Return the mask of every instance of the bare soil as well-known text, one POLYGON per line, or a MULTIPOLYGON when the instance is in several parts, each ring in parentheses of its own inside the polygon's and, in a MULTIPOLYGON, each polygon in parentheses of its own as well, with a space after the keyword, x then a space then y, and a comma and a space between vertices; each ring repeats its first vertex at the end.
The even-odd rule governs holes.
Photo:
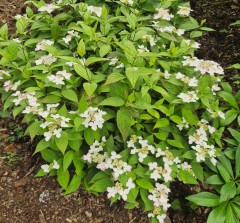
MULTIPOLYGON (((62 190, 59 186, 54 177, 37 178, 34 176, 43 162, 39 155, 33 155, 36 142, 32 142, 26 137, 22 137, 22 130, 25 126, 21 122, 21 118, 14 119, 8 116, 0 119, 0 223, 150 223, 147 214, 140 209, 128 210, 124 209, 124 203, 121 202, 111 205, 105 194, 98 196, 92 195, 83 189, 65 197, 62 190), (12 158, 11 154, 16 154, 12 158)), ((234 63, 240 62, 240 26, 228 26, 240 18, 240 10, 239 5, 224 1, 206 0, 192 0, 191 4, 194 11, 192 15, 198 20, 207 19, 206 26, 210 27, 216 30, 205 35, 198 40, 202 45, 197 54, 198 57, 217 61, 225 68, 234 63)), ((190 208, 188 203, 184 198, 191 194, 204 190, 205 185, 192 187, 184 185, 179 182, 175 182, 172 187, 173 194, 171 196, 171 200, 179 199, 181 207, 180 210, 175 211, 171 210, 169 214, 172 223, 205 223, 210 209, 198 208, 194 210, 190 208)), ((12 17, 13 15, 24 13, 24 0, 0 0, 0 25, 7 22, 12 32, 15 29, 12 17)), ((237 70, 226 69, 225 79, 233 83, 236 88, 240 88, 236 81, 240 79, 237 70)))

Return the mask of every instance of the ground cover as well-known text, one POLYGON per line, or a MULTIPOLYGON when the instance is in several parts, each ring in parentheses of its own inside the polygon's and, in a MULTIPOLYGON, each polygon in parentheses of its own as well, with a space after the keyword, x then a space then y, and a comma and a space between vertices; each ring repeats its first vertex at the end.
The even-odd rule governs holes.
MULTIPOLYGON (((122 203, 118 203, 110 207, 104 195, 99 197, 94 196, 89 194, 83 190, 72 195, 68 195, 66 198, 61 195, 61 190, 53 178, 37 179, 33 177, 42 162, 38 156, 32 156, 35 146, 34 142, 30 143, 28 139, 21 137, 20 131, 14 131, 20 124, 15 120, 6 118, 1 120, 1 128, 2 142, 1 140, 2 156, 6 155, 10 152, 16 152, 16 157, 21 159, 14 164, 9 165, 11 157, 7 157, 1 164, 1 184, 0 193, 1 191, 0 221, 3 222, 97 222, 148 222, 148 217, 139 210, 129 211, 124 210, 122 203), (45 193, 45 198, 41 198, 45 193)), ((234 22, 237 18, 237 12, 239 12, 239 8, 232 9, 230 3, 226 4, 220 4, 216 9, 215 5, 207 1, 199 1, 199 3, 193 7, 197 18, 202 19, 207 17, 209 27, 216 28, 221 31, 219 39, 219 33, 211 33, 199 40, 203 46, 199 54, 203 58, 216 60, 225 67, 240 60, 239 59, 238 44, 237 37, 239 33, 238 27, 229 28, 228 24, 234 22), (233 16, 229 18, 222 15, 225 26, 220 25, 216 25, 215 13, 219 14, 224 12, 233 16), (221 47, 224 42, 226 51, 221 47), (203 9, 209 11, 202 13, 203 9), (229 52, 234 54, 229 56, 229 52)), ((187 206, 184 197, 207 188, 201 187, 188 187, 176 182, 173 189, 177 196, 171 199, 179 198, 183 206, 181 210, 174 212, 172 211, 170 215, 172 222, 205 222, 209 209, 200 208, 194 211, 187 206)), ((7 2, 3 6, 7 9, 2 13, 9 12, 19 14, 20 7, 11 7, 20 2, 16 2, 7 2)), ((236 71, 227 71, 227 77, 229 81, 236 75, 236 71)), ((8 13, 6 18, 6 14, 2 14, 3 18, 11 20, 8 13)))

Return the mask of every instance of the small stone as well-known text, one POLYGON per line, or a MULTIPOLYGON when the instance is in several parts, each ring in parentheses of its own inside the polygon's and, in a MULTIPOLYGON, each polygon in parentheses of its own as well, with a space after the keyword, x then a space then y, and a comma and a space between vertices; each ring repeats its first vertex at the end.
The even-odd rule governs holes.
POLYGON ((90 218, 92 217, 92 213, 87 211, 85 211, 86 216, 90 218))
POLYGON ((39 197, 39 202, 43 203, 47 203, 48 202, 50 198, 49 197, 49 192, 50 191, 46 190, 42 192, 39 197))

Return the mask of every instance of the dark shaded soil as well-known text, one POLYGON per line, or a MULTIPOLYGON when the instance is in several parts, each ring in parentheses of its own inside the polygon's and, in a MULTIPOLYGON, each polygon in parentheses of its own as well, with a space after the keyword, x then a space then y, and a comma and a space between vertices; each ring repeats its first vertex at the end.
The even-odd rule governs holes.
MULTIPOLYGON (((139 209, 129 211, 124 209, 124 204, 120 202, 111 206, 105 195, 95 196, 90 194, 82 189, 70 195, 64 197, 62 189, 58 185, 55 179, 50 177, 40 178, 33 177, 42 163, 41 157, 36 156, 32 156, 35 146, 28 138, 22 137, 22 127, 15 131, 19 127, 20 119, 14 120, 10 118, 2 118, 0 121, 0 223, 150 223, 146 213, 139 209), (10 156, 15 153, 14 157, 10 156)), ((217 32, 210 32, 197 40, 202 44, 197 54, 198 57, 217 61, 225 68, 234 63, 240 63, 240 26, 228 26, 240 18, 240 10, 239 6, 232 3, 218 0, 218 4, 215 0, 192 0, 193 16, 198 20, 207 19, 206 26, 213 28, 217 32)), ((204 186, 190 187, 177 182, 172 187, 175 196, 170 199, 180 199, 181 209, 177 211, 170 211, 170 218, 173 223, 205 223, 210 209, 199 208, 194 211, 190 208, 184 198, 189 195, 203 190, 204 186)), ((7 21, 11 30, 14 30, 14 28, 12 16, 24 12, 23 0, 0 0, 0 26, 7 21)), ((233 83, 239 79, 238 71, 234 70, 226 69, 225 79, 233 83)), ((234 87, 239 88, 239 86, 235 83, 234 87)))

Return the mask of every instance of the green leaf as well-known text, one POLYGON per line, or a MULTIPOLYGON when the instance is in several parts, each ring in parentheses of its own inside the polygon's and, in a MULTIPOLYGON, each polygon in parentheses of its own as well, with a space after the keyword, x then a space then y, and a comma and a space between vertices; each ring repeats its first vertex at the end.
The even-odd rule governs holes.
POLYGON ((78 74, 83 78, 88 81, 92 80, 91 79, 91 75, 90 71, 86 68, 83 67, 83 65, 77 64, 75 64, 74 67, 74 69, 77 73, 78 74))
POLYGON ((105 85, 108 85, 119 81, 125 79, 125 76, 119 73, 111 73, 110 76, 109 74, 105 83, 105 85))
POLYGON ((240 145, 239 145, 236 152, 235 159, 235 174, 236 176, 240 176, 240 145))
POLYGON ((202 167, 200 163, 194 161, 192 162, 191 163, 191 164, 193 172, 198 179, 203 182, 204 178, 203 168, 202 167))
POLYGON ((126 141, 126 138, 130 135, 131 131, 131 113, 126 108, 122 107, 122 109, 121 107, 119 111, 118 109, 117 116, 117 125, 120 132, 122 136, 124 141, 126 141))
POLYGON ((145 211, 149 211, 153 210, 154 207, 153 202, 154 201, 149 200, 148 195, 149 195, 148 190, 142 189, 140 189, 140 194, 142 201, 143 199, 144 205, 144 209, 145 211))
POLYGON ((231 177, 224 167, 220 165, 217 165, 217 167, 221 175, 226 183, 230 181, 231 177))
POLYGON ((121 98, 117 97, 109 97, 103 100, 103 101, 98 104, 101 106, 110 106, 119 107, 124 105, 125 103, 121 98))
POLYGON ((49 95, 45 97, 41 100, 42 103, 46 103, 48 104, 51 103, 49 104, 53 103, 57 103, 61 101, 61 98, 59 96, 53 95, 49 95))
POLYGON ((69 182, 70 176, 69 171, 67 170, 64 171, 61 167, 59 170, 58 168, 57 175, 58 177, 57 178, 58 182, 61 186, 62 187, 66 190, 67 187, 69 182))
POLYGON ((149 190, 154 189, 154 187, 151 182, 145 179, 141 178, 142 179, 137 179, 136 182, 136 184, 140 187, 144 189, 148 189, 149 190))
POLYGON ((45 149, 49 147, 51 145, 50 141, 45 141, 47 140, 43 139, 37 144, 37 146, 34 153, 35 154, 38 152, 40 152, 45 149))
POLYGON ((239 219, 236 214, 234 208, 234 207, 231 203, 227 205, 226 218, 226 222, 233 223, 239 223, 239 219))
POLYGON ((198 119, 197 115, 193 113, 191 109, 185 108, 182 109, 182 114, 184 118, 189 124, 193 125, 197 125, 198 123, 198 119))
POLYGON ((222 202, 232 198, 236 195, 237 191, 236 187, 234 182, 230 182, 226 183, 221 189, 220 194, 220 202, 222 202))
POLYGON ((78 97, 75 91, 70 89, 62 91, 62 93, 63 97, 64 97, 69 100, 74 102, 78 103, 78 97))
POLYGON ((230 128, 228 128, 228 129, 233 137, 238 141, 239 144, 240 142, 240 132, 234 129, 230 128))
POLYGON ((91 96, 97 88, 98 85, 95 83, 85 83, 84 82, 83 87, 88 96, 91 96))
POLYGON ((198 184, 198 183, 194 177, 193 177, 192 173, 188 172, 190 171, 184 170, 180 170, 179 173, 179 179, 183 181, 184 183, 191 184, 198 184))
POLYGON ((105 192, 108 186, 109 187, 113 186, 113 184, 112 180, 108 178, 103 178, 105 179, 101 179, 97 181, 90 187, 89 188, 90 191, 99 192, 105 192))
POLYGON ((219 176, 220 175, 213 175, 209 177, 205 180, 205 183, 215 185, 220 185, 224 184, 224 183, 219 176))
POLYGON ((60 151, 64 154, 67 148, 68 144, 68 134, 66 132, 62 131, 61 133, 61 137, 59 138, 55 138, 55 142, 60 151))
POLYGON ((100 57, 103 57, 108 54, 111 50, 111 46, 109 45, 104 45, 102 46, 101 46, 99 51, 100 57))
POLYGON ((78 43, 77 52, 82 58, 86 53, 85 46, 85 44, 82 38, 81 41, 78 43))
POLYGON ((36 121, 32 123, 27 129, 25 133, 25 134, 28 133, 29 133, 31 140, 33 140, 35 136, 40 132, 38 131, 42 128, 40 126, 41 122, 40 121, 36 121))
POLYGON ((154 130, 156 128, 163 128, 169 126, 169 120, 166 118, 162 118, 158 120, 154 126, 154 130))
POLYGON ((78 175, 75 174, 72 179, 64 194, 66 195, 71 193, 75 191, 80 187, 81 181, 84 176, 84 174, 78 175))
POLYGON ((224 91, 221 91, 217 94, 220 96, 228 103, 234 107, 234 108, 239 109, 237 102, 233 95, 229 93, 224 91))
POLYGON ((71 150, 69 151, 64 155, 63 160, 63 171, 66 171, 72 162, 73 161, 74 153, 75 155, 74 151, 71 150))
POLYGON ((87 66, 88 66, 95 63, 104 61, 108 61, 110 59, 106 58, 94 57, 89 57, 86 61, 87 66))
POLYGON ((234 121, 238 115, 239 112, 237 110, 233 109, 230 110, 225 113, 225 119, 221 119, 220 122, 220 124, 224 126, 228 125, 234 121))
POLYGON ((211 212, 208 217, 207 222, 208 223, 225 223, 226 215, 227 205, 228 204, 224 203, 222 204, 218 207, 217 207, 212 211, 211 212))
POLYGON ((186 199, 193 202, 198 205, 206 207, 214 207, 219 205, 220 204, 219 200, 219 196, 216 195, 209 192, 203 192, 193 195, 187 196, 186 199))
POLYGON ((166 140, 168 144, 174 147, 184 149, 185 148, 180 141, 176 140, 172 140, 168 139, 166 140))

